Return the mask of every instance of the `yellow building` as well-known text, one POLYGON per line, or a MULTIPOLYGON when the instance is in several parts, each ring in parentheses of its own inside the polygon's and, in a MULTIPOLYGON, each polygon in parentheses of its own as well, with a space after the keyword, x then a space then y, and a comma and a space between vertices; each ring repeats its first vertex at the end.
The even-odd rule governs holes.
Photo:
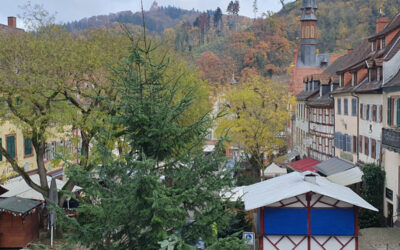
MULTIPOLYGON (((23 167, 25 171, 29 172, 29 171, 33 172, 37 169, 36 154, 30 138, 24 135, 21 129, 7 121, 0 126, 0 142, 3 148, 7 150, 17 161, 20 167, 23 167)), ((78 152, 78 147, 69 139, 72 135, 69 133, 60 133, 55 131, 52 136, 49 137, 44 158, 45 164, 48 171, 53 171, 62 167, 62 162, 56 160, 56 154, 61 152, 76 153, 78 152)), ((15 175, 17 175, 5 158, 0 153, 0 175, 1 179, 7 179, 15 175)))

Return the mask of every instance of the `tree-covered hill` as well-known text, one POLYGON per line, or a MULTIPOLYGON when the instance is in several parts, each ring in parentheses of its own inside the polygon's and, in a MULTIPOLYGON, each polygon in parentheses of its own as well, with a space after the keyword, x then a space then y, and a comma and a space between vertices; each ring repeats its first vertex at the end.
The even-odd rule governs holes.
MULTIPOLYGON (((318 9, 317 13, 319 34, 318 47, 321 52, 331 52, 344 49, 354 48, 362 39, 372 35, 375 31, 376 17, 380 15, 380 8, 385 15, 392 19, 400 10, 400 0, 335 0, 318 0, 318 9)), ((300 6, 302 1, 298 0, 288 4, 276 15, 281 21, 285 21, 287 34, 286 35, 290 41, 297 41, 299 37, 300 26, 299 21, 301 14, 300 6)))
MULTIPOLYGON (((239 7, 235 8, 235 3, 243 8, 243 4, 252 4, 244 1, 233 1, 227 6, 221 6, 216 10, 201 12, 170 7, 161 7, 154 5, 149 11, 145 11, 146 26, 150 33, 164 35, 164 39, 177 51, 191 59, 200 69, 202 78, 208 81, 217 93, 231 82, 233 72, 237 80, 245 81, 248 76, 255 74, 266 76, 286 75, 293 59, 294 50, 300 43, 300 22, 301 12, 300 8, 302 0, 291 1, 287 2, 278 13, 266 13, 256 20, 240 16, 239 7)), ((371 36, 375 31, 376 18, 380 15, 380 10, 391 19, 400 11, 400 0, 318 0, 318 48, 320 52, 338 52, 345 53, 346 49, 354 48, 365 38, 371 36)), ((71 31, 85 30, 89 27, 112 26, 119 22, 136 26, 142 26, 141 13, 125 11, 114 14, 87 18, 65 25, 71 31)))
MULTIPOLYGON (((153 7, 149 10, 144 12, 145 15, 146 27, 149 32, 155 34, 162 34, 167 28, 174 28, 183 22, 193 24, 202 13, 195 10, 186 10, 171 6, 166 7, 153 5, 153 7)), ((133 12, 129 10, 127 11, 123 11, 106 15, 101 15, 84 18, 80 20, 67 23, 65 25, 69 31, 73 32, 85 30, 89 28, 97 28, 105 26, 111 26, 116 23, 122 23, 134 26, 142 26, 142 12, 133 12)), ((215 11, 210 10, 206 12, 209 17, 213 16, 215 11)), ((250 20, 250 18, 238 16, 238 20, 250 20)))
MULTIPOLYGON (((241 31, 235 31, 225 32, 223 37, 215 39, 209 43, 194 47, 194 55, 203 77, 213 83, 217 90, 224 86, 229 85, 231 78, 231 72, 234 72, 238 80, 244 80, 248 75, 257 74, 266 76, 287 74, 294 55, 293 50, 300 45, 300 30, 301 6, 302 0, 298 0, 285 4, 279 13, 273 14, 269 13, 262 18, 258 18, 248 27, 241 31)), ((347 49, 354 48, 365 38, 375 34, 376 19, 380 14, 380 9, 388 18, 393 18, 400 9, 400 0, 318 0, 318 48, 320 52, 336 52, 345 53, 347 49)))
MULTIPOLYGON (((165 29, 170 28, 175 26, 182 21, 194 22, 195 18, 199 15, 199 12, 192 10, 185 10, 178 8, 169 6, 167 7, 152 8, 151 10, 145 12, 145 18, 148 31, 153 32, 162 33, 165 29)), ((108 26, 114 23, 120 22, 126 24, 141 26, 142 24, 142 16, 140 12, 133 13, 132 11, 122 11, 117 13, 112 13, 108 15, 104 15, 94 16, 65 24, 68 30, 73 31, 77 31, 84 30, 88 28, 96 28, 104 26, 108 26)))

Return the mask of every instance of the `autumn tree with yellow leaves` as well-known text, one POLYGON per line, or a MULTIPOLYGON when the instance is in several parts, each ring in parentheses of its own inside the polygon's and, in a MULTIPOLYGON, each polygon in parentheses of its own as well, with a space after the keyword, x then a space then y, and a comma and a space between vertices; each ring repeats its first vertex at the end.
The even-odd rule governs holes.
POLYGON ((278 150, 286 145, 286 140, 284 133, 285 127, 290 117, 290 113, 288 109, 289 104, 295 105, 295 99, 288 94, 287 86, 281 83, 259 76, 253 75, 236 87, 231 89, 225 96, 222 105, 226 107, 227 114, 220 119, 218 125, 217 133, 221 135, 227 133, 231 139, 231 146, 239 146, 253 169, 258 171, 264 169, 264 163, 267 157, 271 157, 274 150, 278 150))

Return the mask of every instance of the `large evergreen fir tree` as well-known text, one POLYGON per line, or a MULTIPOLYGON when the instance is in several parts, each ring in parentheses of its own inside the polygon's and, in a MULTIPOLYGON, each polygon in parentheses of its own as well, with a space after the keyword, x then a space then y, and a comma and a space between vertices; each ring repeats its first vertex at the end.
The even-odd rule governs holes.
POLYGON ((232 184, 232 173, 223 170, 224 154, 219 145, 214 153, 205 155, 201 150, 208 129, 212 122, 209 114, 205 114, 194 121, 188 122, 185 116, 192 105, 194 92, 190 89, 182 89, 181 78, 171 78, 164 72, 168 66, 168 59, 156 61, 158 51, 143 35, 145 39, 133 40, 129 55, 114 72, 114 78, 119 95, 118 102, 110 104, 111 113, 108 122, 100 126, 101 131, 92 149, 97 158, 90 162, 95 165, 92 172, 84 171, 77 166, 68 167, 67 175, 84 189, 84 197, 80 197, 80 205, 77 210, 78 219, 63 218, 63 225, 72 232, 69 236, 69 243, 79 243, 94 249, 156 249, 172 247, 176 249, 189 249, 201 240, 211 249, 245 249, 242 241, 235 236, 228 236, 222 239, 218 237, 219 231, 227 226, 232 215, 231 204, 221 198, 222 189, 227 191, 232 184), (118 154, 114 152, 116 137, 125 143, 119 146, 118 154))

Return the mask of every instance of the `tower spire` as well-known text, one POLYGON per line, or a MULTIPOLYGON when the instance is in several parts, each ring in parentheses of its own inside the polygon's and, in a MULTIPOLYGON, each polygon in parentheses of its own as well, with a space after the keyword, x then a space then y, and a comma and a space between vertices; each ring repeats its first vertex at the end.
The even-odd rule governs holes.
POLYGON ((316 12, 318 8, 316 0, 303 0, 301 8, 302 12, 302 16, 300 20, 301 22, 301 53, 300 53, 302 65, 306 67, 309 66, 311 67, 316 65, 316 49, 317 27, 317 21, 316 12))

